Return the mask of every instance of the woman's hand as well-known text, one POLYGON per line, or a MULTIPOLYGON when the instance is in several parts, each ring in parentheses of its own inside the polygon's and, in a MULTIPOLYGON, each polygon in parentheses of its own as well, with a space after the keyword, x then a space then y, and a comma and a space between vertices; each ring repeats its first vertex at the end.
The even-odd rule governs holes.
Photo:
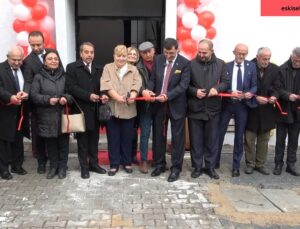
POLYGON ((54 97, 50 98, 50 102, 49 100, 50 105, 54 106, 55 105, 59 102, 59 98, 54 97))
POLYGON ((59 101, 60 105, 62 105, 62 106, 66 104, 67 103, 67 99, 65 97, 61 97, 59 101))
POLYGON ((102 95, 101 98, 102 103, 104 104, 108 102, 109 101, 109 97, 106 95, 102 95))

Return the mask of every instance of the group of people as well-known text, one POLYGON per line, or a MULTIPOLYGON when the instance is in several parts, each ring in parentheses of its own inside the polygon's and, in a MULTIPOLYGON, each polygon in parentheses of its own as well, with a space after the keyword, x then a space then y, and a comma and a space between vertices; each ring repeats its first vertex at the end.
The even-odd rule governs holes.
POLYGON ((261 47, 252 61, 247 61, 248 47, 244 44, 237 44, 233 51, 234 60, 227 63, 215 56, 212 40, 204 39, 199 42, 197 56, 191 61, 180 55, 177 39, 166 38, 163 44, 163 53, 157 56, 153 43, 146 41, 139 44, 138 48, 118 45, 113 50, 113 62, 102 67, 94 62, 95 48, 91 42, 85 42, 80 45, 80 59, 67 65, 65 71, 57 50, 44 48, 44 35, 38 31, 32 31, 28 38, 32 51, 25 59, 22 48, 17 46, 9 50, 6 61, 0 64, 0 157, 0 172, 2 179, 12 179, 11 172, 24 176, 27 172, 22 166, 24 158, 23 137, 32 137, 32 151, 38 162, 37 173, 46 174, 46 164, 49 159, 49 170, 46 176, 50 180, 57 175, 60 180, 66 178, 69 147, 69 133, 63 133, 61 129, 61 115, 66 105, 71 106, 76 103, 84 113, 86 130, 76 134, 79 161, 82 179, 90 178, 90 172, 114 176, 121 166, 127 174, 133 172, 132 163, 136 161, 137 143, 137 129, 141 129, 140 142, 141 160, 138 165, 141 173, 149 173, 148 146, 151 129, 153 134, 152 145, 154 170, 150 173, 154 178, 167 170, 166 152, 168 123, 171 125, 172 147, 170 173, 167 180, 171 183, 179 178, 182 167, 185 149, 185 120, 188 118, 192 172, 190 177, 197 178, 204 172, 213 179, 220 179, 216 171, 220 166, 222 148, 229 121, 233 118, 235 122, 232 177, 240 176, 240 164, 244 150, 246 163, 245 174, 252 174, 254 170, 267 176, 269 172, 265 167, 271 130, 276 127, 275 167, 273 172, 276 176, 281 174, 284 162, 285 141, 288 134, 286 172, 296 176, 300 175, 295 166, 300 124, 300 47, 295 47, 289 59, 280 67, 270 63, 271 51, 268 47, 261 47), (99 129, 101 125, 106 127, 110 167, 107 171, 99 165, 98 158, 99 129), (100 123, 98 119, 98 110, 104 103, 111 108, 112 118, 106 123, 100 123))

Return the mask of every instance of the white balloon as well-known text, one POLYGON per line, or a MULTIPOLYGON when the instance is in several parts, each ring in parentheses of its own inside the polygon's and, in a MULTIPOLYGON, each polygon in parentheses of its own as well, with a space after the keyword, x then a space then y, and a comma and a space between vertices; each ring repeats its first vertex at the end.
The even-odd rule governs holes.
POLYGON ((183 2, 181 5, 180 3, 177 7, 177 16, 181 18, 184 14, 184 13, 189 12, 193 12, 193 9, 192 8, 188 8, 183 2))
POLYGON ((206 37, 206 30, 203 26, 199 25, 198 25, 194 27, 193 28, 191 31, 191 36, 194 41, 198 42, 206 37))
POLYGON ((10 4, 11 3, 14 5, 22 3, 21 2, 21 0, 10 0, 10 4))
POLYGON ((54 31, 55 26, 55 22, 54 21, 51 17, 47 16, 43 18, 40 22, 40 29, 46 31, 50 32, 54 31))
POLYGON ((26 31, 22 31, 18 33, 16 37, 16 40, 19 45, 23 46, 27 46, 29 45, 28 40, 28 32, 26 31))
POLYGON ((31 13, 30 9, 23 5, 23 4, 20 4, 16 5, 13 9, 13 14, 16 18, 20 20, 25 21, 31 18, 31 13))
POLYGON ((182 19, 182 23, 186 28, 190 28, 190 29, 197 25, 198 23, 198 18, 196 14, 192 12, 187 12, 183 14, 182 19))

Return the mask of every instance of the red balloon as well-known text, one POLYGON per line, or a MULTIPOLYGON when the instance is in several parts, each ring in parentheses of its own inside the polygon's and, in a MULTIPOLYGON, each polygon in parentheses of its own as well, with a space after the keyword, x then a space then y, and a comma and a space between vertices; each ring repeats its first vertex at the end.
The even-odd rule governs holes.
POLYGON ((183 26, 181 18, 178 18, 177 21, 177 28, 181 26, 183 26))
POLYGON ((49 41, 49 43, 44 47, 51 49, 56 49, 56 45, 53 41, 49 41))
POLYGON ((28 46, 23 46, 17 45, 19 46, 23 49, 24 53, 24 59, 28 54, 28 46))
POLYGON ((181 43, 181 46, 182 50, 188 54, 190 54, 190 55, 195 53, 197 50, 197 42, 196 42, 192 39, 185 39, 187 40, 183 40, 181 43))
POLYGON ((40 4, 35 5, 33 8, 32 6, 31 12, 32 18, 38 20, 42 19, 43 18, 47 15, 47 10, 45 6, 40 4))
POLYGON ((18 33, 25 30, 25 22, 18 19, 15 19, 13 23, 13 27, 14 31, 18 33))
POLYGON ((190 38, 191 38, 191 34, 190 36, 191 30, 186 28, 182 26, 183 27, 177 27, 177 39, 180 40, 184 40, 190 38))
POLYGON ((41 31, 44 37, 44 41, 45 45, 48 45, 51 39, 51 34, 50 36, 49 32, 45 31, 41 31))
POLYGON ((22 1, 25 6, 32 7, 36 4, 38 0, 22 0, 22 1))
POLYGON ((198 14, 199 24, 206 28, 212 27, 211 26, 214 22, 215 21, 215 17, 213 13, 210 11, 203 11, 198 14))
POLYGON ((25 30, 29 32, 29 33, 33 31, 38 31, 39 29, 39 22, 35 20, 31 19, 30 19, 26 21, 25 24, 25 30))
POLYGON ((199 0, 184 0, 185 5, 190 8, 197 8, 199 6, 200 2, 199 0))
POLYGON ((216 29, 213 27, 211 27, 207 29, 206 34, 206 38, 212 39, 215 38, 216 34, 216 29))

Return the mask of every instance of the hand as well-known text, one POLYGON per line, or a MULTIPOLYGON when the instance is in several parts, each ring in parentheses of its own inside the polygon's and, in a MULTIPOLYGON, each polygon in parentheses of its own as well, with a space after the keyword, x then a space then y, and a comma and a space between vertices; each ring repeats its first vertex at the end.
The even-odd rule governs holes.
POLYGON ((99 102, 100 98, 99 95, 92 93, 90 96, 90 101, 93 102, 99 102))
POLYGON ((59 98, 54 97, 49 99, 51 100, 49 101, 50 105, 54 106, 55 105, 59 102, 59 98))
POLYGON ((268 103, 268 98, 261 96, 257 96, 256 99, 259 104, 263 105, 268 103))
POLYGON ((126 100, 126 96, 122 96, 118 95, 115 99, 117 102, 122 103, 126 103, 127 101, 126 100))
POLYGON ((109 101, 109 97, 106 95, 102 95, 101 98, 102 103, 104 104, 108 102, 109 101))
POLYGON ((278 99, 274 96, 271 96, 269 99, 269 103, 272 104, 274 104, 277 100, 278 99))
POLYGON ((201 99, 205 97, 206 95, 206 91, 205 93, 206 89, 198 89, 196 95, 199 99, 201 99))
POLYGON ((209 92, 208 97, 210 97, 218 95, 218 91, 214 88, 211 88, 209 92))
POLYGON ((67 103, 67 99, 65 97, 61 97, 59 100, 60 105, 62 105, 62 106, 66 104, 67 103))
POLYGON ((244 98, 246 99, 250 99, 254 96, 253 95, 251 92, 246 92, 244 95, 244 98))
POLYGON ((234 91, 230 94, 232 94, 234 98, 239 99, 243 99, 244 97, 244 93, 243 95, 242 91, 234 91))
POLYGON ((294 94, 290 94, 289 97, 290 102, 291 101, 295 101, 299 98, 298 95, 294 94))
POLYGON ((22 100, 17 97, 17 95, 12 95, 10 98, 10 103, 14 104, 15 105, 21 105, 22 100))
POLYGON ((162 103, 167 101, 168 99, 167 95, 165 94, 161 94, 155 98, 157 101, 162 102, 162 103))
POLYGON ((28 93, 21 91, 19 92, 15 95, 19 98, 17 99, 23 100, 27 100, 28 98, 28 93))
POLYGON ((147 89, 146 89, 142 91, 142 95, 145 97, 154 97, 155 95, 155 93, 147 89))

